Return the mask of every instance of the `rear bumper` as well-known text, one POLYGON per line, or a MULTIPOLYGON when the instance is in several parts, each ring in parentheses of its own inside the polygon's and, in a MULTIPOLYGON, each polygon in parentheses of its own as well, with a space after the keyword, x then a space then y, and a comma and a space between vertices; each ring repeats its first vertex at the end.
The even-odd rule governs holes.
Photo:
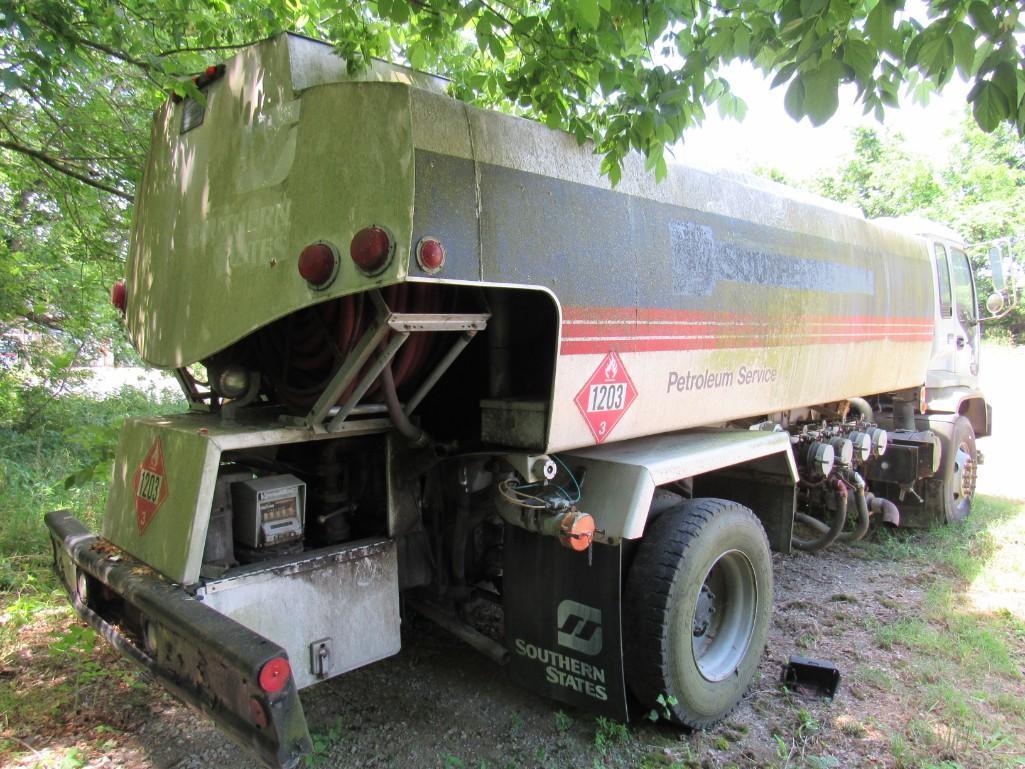
POLYGON ((55 568, 77 613, 114 647, 155 676, 173 695, 203 712, 231 737, 271 767, 295 768, 312 747, 296 686, 291 676, 281 690, 268 694, 259 685, 259 673, 270 660, 288 657, 281 647, 214 610, 128 554, 90 532, 66 510, 45 515, 53 547, 55 568))

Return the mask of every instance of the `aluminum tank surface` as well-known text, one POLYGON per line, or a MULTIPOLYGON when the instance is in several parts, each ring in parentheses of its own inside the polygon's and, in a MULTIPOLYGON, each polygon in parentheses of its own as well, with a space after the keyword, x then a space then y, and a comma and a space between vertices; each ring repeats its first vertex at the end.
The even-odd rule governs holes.
POLYGON ((640 158, 631 157, 616 190, 598 173, 598 158, 571 137, 529 121, 471 108, 433 94, 415 91, 412 102, 416 164, 413 241, 432 234, 450 246, 445 279, 543 287, 556 297, 561 309, 561 331, 546 450, 553 451, 704 425, 923 384, 933 335, 933 276, 925 241, 874 224, 835 205, 761 180, 740 181, 676 165, 661 185, 645 172, 640 158))
MULTIPOLYGON (((213 88, 203 124, 182 134, 180 107, 169 103, 157 117, 153 146, 137 204, 129 290, 129 329, 144 358, 160 366, 179 366, 201 359, 296 309, 356 291, 405 280, 530 288, 548 293, 560 311, 559 344, 543 449, 557 451, 923 384, 933 333, 933 277, 925 242, 880 226, 835 206, 766 182, 741 180, 675 165, 660 185, 631 156, 618 187, 611 189, 591 148, 537 123, 470 107, 438 93, 434 82, 375 69, 371 77, 392 82, 344 82, 344 68, 328 46, 284 35, 242 53, 226 64, 224 99, 213 88), (327 292, 311 289, 296 272, 293 261, 304 245, 324 239, 345 249, 355 231, 373 222, 395 234, 398 256, 384 273, 371 279, 348 267, 327 292), (424 235, 441 239, 448 254, 444 270, 434 277, 420 269, 411 250, 424 235)), ((539 366, 528 357, 513 365, 539 366)))

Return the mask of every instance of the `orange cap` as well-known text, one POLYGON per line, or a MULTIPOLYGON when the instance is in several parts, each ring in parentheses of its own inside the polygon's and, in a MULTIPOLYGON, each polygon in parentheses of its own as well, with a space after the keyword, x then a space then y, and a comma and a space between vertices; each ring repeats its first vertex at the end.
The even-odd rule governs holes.
POLYGON ((560 542, 563 546, 578 552, 586 550, 591 546, 596 526, 593 517, 589 514, 576 511, 572 511, 565 514, 560 523, 560 532, 559 536, 560 542))

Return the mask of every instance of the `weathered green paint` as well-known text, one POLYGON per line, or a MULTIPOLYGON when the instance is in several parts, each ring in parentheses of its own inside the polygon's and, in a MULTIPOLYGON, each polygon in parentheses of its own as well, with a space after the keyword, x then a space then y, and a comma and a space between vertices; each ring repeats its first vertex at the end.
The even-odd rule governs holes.
POLYGON ((166 418, 128 419, 122 427, 103 525, 104 537, 177 582, 193 582, 198 576, 199 563, 196 552, 201 560, 220 449, 211 443, 202 423, 179 416, 166 418), (158 439, 163 449, 167 496, 144 530, 140 531, 137 517, 136 496, 133 477, 150 449, 158 439), (206 515, 197 515, 198 509, 206 509, 206 515))
POLYGON ((406 261, 397 257, 382 274, 371 279, 359 273, 348 258, 348 244, 359 229, 374 224, 386 226, 396 238, 398 256, 409 252, 413 201, 413 150, 409 88, 399 83, 377 82, 318 84, 334 73, 302 70, 305 92, 294 89, 288 36, 280 36, 246 50, 227 63, 224 77, 209 86, 204 123, 180 135, 183 105, 169 100, 155 116, 150 154, 137 199, 130 257, 128 327, 143 359, 157 366, 178 367, 206 357, 280 316, 320 301, 403 279, 406 261), (315 291, 299 276, 295 262, 303 247, 318 240, 333 243, 342 256, 339 276, 327 290, 315 291))

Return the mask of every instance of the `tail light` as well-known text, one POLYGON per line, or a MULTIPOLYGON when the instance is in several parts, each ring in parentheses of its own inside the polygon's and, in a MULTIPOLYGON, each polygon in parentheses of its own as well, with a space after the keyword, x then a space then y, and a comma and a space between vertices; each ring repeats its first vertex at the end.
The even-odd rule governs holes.
POLYGON ((353 261, 362 272, 368 275, 375 275, 381 272, 390 262, 395 250, 395 241, 387 230, 378 226, 371 226, 358 231, 350 243, 350 255, 353 261))
POLYGON ((438 273, 444 265, 446 256, 445 248, 440 241, 435 238, 429 237, 424 237, 419 242, 417 246, 416 253, 417 262, 422 270, 430 274, 438 273))
POLYGON ((259 673, 258 680, 260 686, 263 691, 269 694, 277 693, 285 687, 291 676, 291 670, 289 662, 284 658, 278 657, 270 660, 264 664, 259 673))
POLYGON ((127 289, 124 279, 117 279, 112 286, 110 296, 112 305, 120 312, 122 316, 126 314, 127 302, 127 289))
POLYGON ((331 245, 325 242, 318 242, 307 246, 301 253, 298 260, 298 270, 301 276, 315 289, 322 289, 328 287, 334 280, 337 274, 339 265, 336 251, 331 245))

